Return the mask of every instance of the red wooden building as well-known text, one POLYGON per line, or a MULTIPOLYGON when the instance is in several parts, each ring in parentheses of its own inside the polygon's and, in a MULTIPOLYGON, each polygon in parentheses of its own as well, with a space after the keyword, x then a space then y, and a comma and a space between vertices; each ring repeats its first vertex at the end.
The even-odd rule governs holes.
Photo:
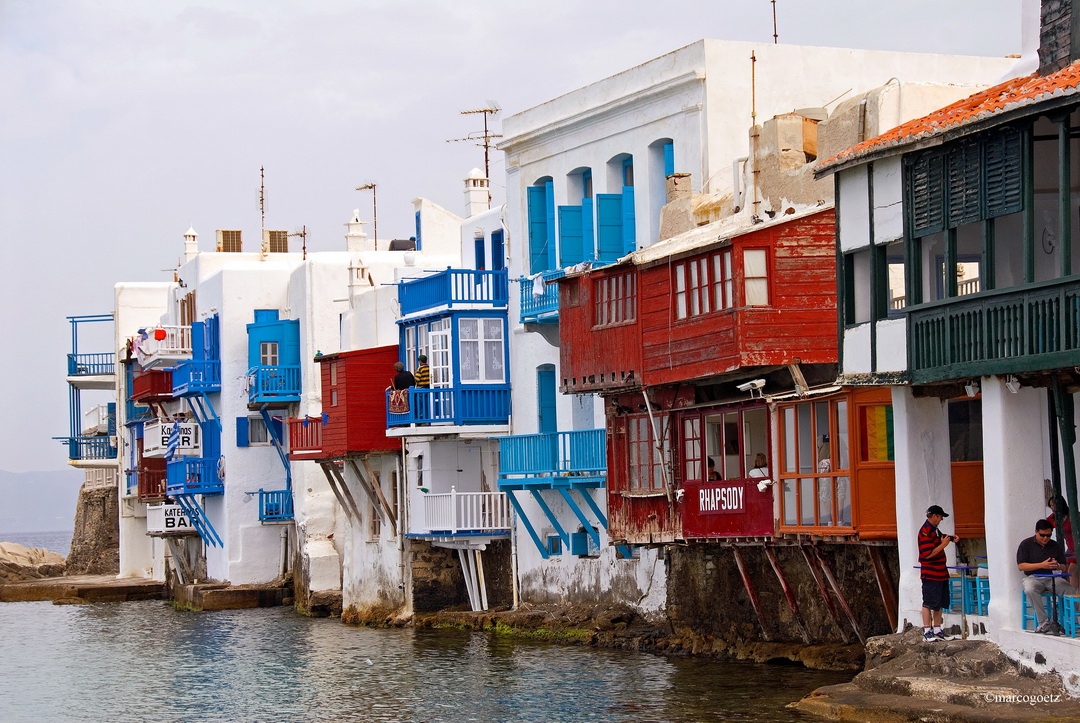
MULTIPOLYGON (((860 430, 853 394, 830 386, 836 378, 837 340, 835 214, 828 208, 748 227, 698 244, 671 242, 640 251, 625 262, 560 279, 561 364, 563 392, 599 392, 605 396, 609 437, 608 483, 610 535, 617 541, 640 544, 671 541, 768 538, 782 531, 834 536, 855 535, 862 519, 869 537, 896 536, 891 504, 892 460, 878 445, 873 460, 849 456, 848 429, 860 430), (858 495, 860 474, 866 478, 866 495, 858 495), (850 459, 839 468, 841 452, 850 459), (877 509, 887 500, 888 511, 877 509)), ((874 413, 875 433, 891 432, 883 413, 874 413)))
POLYGON ((399 451, 401 442, 387 437, 385 390, 393 374, 393 365, 398 359, 398 345, 341 352, 320 357, 323 414, 319 417, 289 419, 290 460, 317 460, 342 458, 352 454, 399 451))

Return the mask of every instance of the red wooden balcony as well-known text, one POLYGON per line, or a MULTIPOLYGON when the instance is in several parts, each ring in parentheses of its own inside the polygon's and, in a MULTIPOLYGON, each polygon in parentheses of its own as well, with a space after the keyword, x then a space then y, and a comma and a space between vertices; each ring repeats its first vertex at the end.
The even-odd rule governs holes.
POLYGON ((168 369, 152 369, 142 371, 135 374, 132 380, 130 397, 133 402, 167 401, 173 399, 172 376, 172 371, 168 369))
MULTIPOLYGON (((374 348, 349 351, 320 357, 323 398, 322 402, 323 420, 318 433, 321 437, 321 458, 338 458, 353 452, 386 451, 400 450, 401 441, 386 437, 386 388, 394 374, 393 365, 398 359, 398 346, 393 345, 374 348)), ((306 450, 314 451, 312 446, 306 450)))
POLYGON ((166 499, 166 468, 167 464, 165 458, 143 458, 136 472, 137 476, 138 498, 140 502, 158 502, 166 499))
POLYGON ((324 457, 322 450, 322 431, 324 424, 323 417, 319 416, 300 418, 291 418, 287 419, 288 429, 288 437, 289 457, 292 461, 321 459, 324 457))

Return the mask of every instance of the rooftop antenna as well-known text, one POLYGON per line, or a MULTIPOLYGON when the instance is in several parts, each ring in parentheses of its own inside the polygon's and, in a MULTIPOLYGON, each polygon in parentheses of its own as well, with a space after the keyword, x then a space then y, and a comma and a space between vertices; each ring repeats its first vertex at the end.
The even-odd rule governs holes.
POLYGON ((373 196, 373 233, 372 237, 374 245, 374 250, 377 250, 377 202, 376 189, 377 183, 374 181, 368 181, 356 188, 357 191, 368 190, 372 190, 373 196))
MULTIPOLYGON (((501 138, 503 134, 498 134, 489 130, 489 117, 499 112, 501 108, 497 102, 492 100, 487 100, 485 106, 481 108, 469 109, 460 111, 461 115, 474 114, 483 114, 484 129, 480 136, 475 131, 462 138, 448 139, 447 142, 456 142, 467 141, 484 148, 484 168, 485 178, 490 182, 490 150, 492 146, 491 140, 495 138, 501 138)), ((489 192, 489 203, 490 201, 490 190, 489 192)))
POLYGON ((302 226, 301 230, 286 234, 290 237, 300 237, 302 240, 302 258, 306 261, 307 247, 307 233, 306 224, 302 226))
POLYGON ((261 221, 260 222, 260 233, 261 253, 264 259, 268 251, 266 240, 265 227, 265 181, 264 166, 260 165, 260 187, 259 200, 261 221))
POLYGON ((776 0, 771 0, 772 7, 773 21, 773 27, 774 31, 773 35, 774 39, 774 44, 778 44, 777 24, 776 7, 776 0))

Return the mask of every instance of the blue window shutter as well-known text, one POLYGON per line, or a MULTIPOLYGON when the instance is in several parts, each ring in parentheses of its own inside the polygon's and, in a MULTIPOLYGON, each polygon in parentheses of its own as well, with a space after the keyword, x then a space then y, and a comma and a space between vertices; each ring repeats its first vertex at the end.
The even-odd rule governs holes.
POLYGON ((582 200, 581 215, 583 246, 583 254, 584 260, 596 260, 594 225, 593 202, 593 198, 587 198, 582 200))
POLYGON ((664 169, 664 173, 665 177, 669 176, 674 174, 674 155, 673 142, 669 141, 663 145, 664 169))
POLYGON ((421 238, 421 218, 420 213, 418 210, 415 214, 415 250, 422 250, 421 238))
POLYGON ((554 196, 553 182, 549 181, 545 184, 546 198, 547 236, 548 243, 547 248, 548 250, 545 270, 556 268, 556 210, 554 196))
POLYGON ((620 257, 623 245, 622 232, 622 215, 623 196, 619 194, 597 194, 595 198, 597 212, 596 216, 597 220, 596 230, 597 234, 597 260, 601 263, 611 263, 620 257))
POLYGON ((196 361, 201 361, 206 359, 204 322, 194 321, 191 324, 192 359, 196 361))
POLYGON ((285 320, 281 322, 279 331, 280 337, 280 349, 279 364, 284 365, 291 365, 295 366, 300 364, 300 353, 299 320, 295 319, 293 320, 285 320))
POLYGON ((558 209, 560 266, 564 267, 579 263, 585 259, 582 226, 582 208, 578 206, 560 206, 558 209))
POLYGON ((501 270, 505 268, 504 253, 504 234, 502 228, 492 232, 491 237, 491 266, 492 270, 501 270))
POLYGON ((249 421, 246 416, 236 417, 236 447, 245 447, 249 446, 249 421))
POLYGON ((548 231, 548 224, 546 210, 547 199, 546 188, 542 186, 532 186, 527 188, 528 229, 530 258, 530 273, 534 274, 548 269, 547 261, 548 231))
POLYGON ((205 359, 210 360, 219 360, 218 342, 219 336, 218 332, 219 320, 216 314, 207 318, 204 322, 204 341, 205 359))
POLYGON ((624 255, 632 252, 636 250, 636 229, 634 205, 634 188, 630 186, 623 187, 622 222, 622 254, 624 255))
POLYGON ((475 268, 478 270, 482 270, 486 269, 485 248, 485 238, 474 238, 475 254, 475 268))

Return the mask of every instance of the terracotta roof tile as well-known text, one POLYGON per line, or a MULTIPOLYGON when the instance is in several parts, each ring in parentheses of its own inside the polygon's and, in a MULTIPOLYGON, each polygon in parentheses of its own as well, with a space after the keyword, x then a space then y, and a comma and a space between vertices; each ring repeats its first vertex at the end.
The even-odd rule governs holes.
POLYGON ((835 166, 849 162, 886 148, 906 145, 975 123, 1012 110, 1053 98, 1080 94, 1080 61, 1047 76, 1029 75, 1012 79, 958 101, 923 117, 906 122, 876 137, 852 146, 819 164, 816 172, 820 174, 835 166))

